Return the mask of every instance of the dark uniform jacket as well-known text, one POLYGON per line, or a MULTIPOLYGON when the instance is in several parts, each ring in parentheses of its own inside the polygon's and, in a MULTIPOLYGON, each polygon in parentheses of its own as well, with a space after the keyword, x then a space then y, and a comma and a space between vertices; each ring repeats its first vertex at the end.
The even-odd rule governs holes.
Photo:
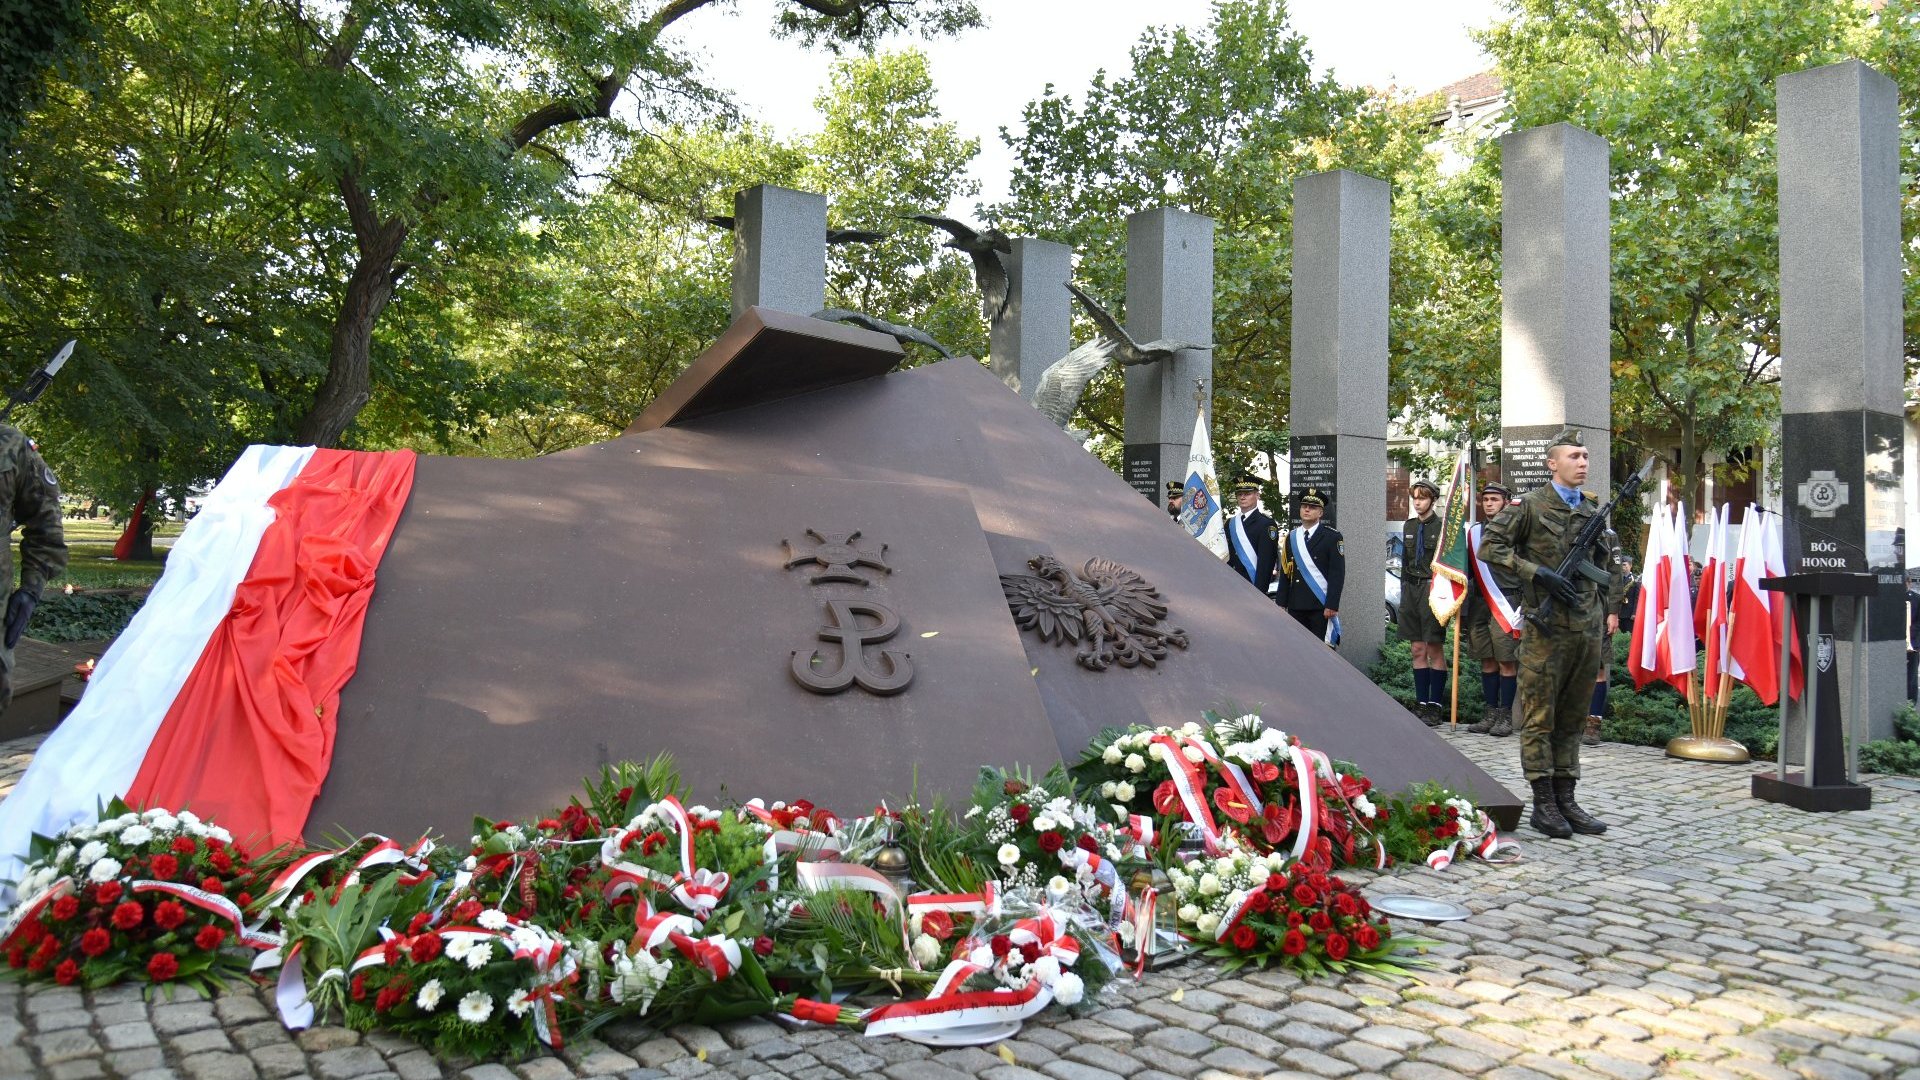
MULTIPOLYGON (((1535 612, 1547 594, 1534 579, 1536 568, 1558 569, 1575 536, 1601 507, 1592 494, 1583 493, 1579 509, 1569 507, 1551 483, 1544 483, 1525 494, 1488 524, 1483 537, 1482 556, 1491 566, 1508 569, 1523 581, 1523 608, 1535 612)), ((1581 601, 1573 606, 1555 603, 1548 621, 1552 627, 1599 633, 1604 629, 1605 615, 1617 607, 1625 590, 1617 568, 1621 557, 1612 530, 1604 530, 1587 555, 1594 566, 1609 573, 1611 584, 1604 589, 1584 576, 1572 576, 1581 601)))
POLYGON ((1430 513, 1427 518, 1410 517, 1403 523, 1403 552, 1401 565, 1402 597, 1409 594, 1408 585, 1423 596, 1430 587, 1433 561, 1444 522, 1437 513, 1430 513))
MULTIPOLYGON (((1323 522, 1305 542, 1306 550, 1326 581, 1327 596, 1323 606, 1293 560, 1291 533, 1280 540, 1279 563, 1282 573, 1278 602, 1290 610, 1339 609, 1344 580, 1343 538, 1337 530, 1323 522)), ((1303 527, 1297 526, 1293 531, 1298 531, 1303 527)))
POLYGON ((1272 581, 1278 553, 1278 531, 1273 519, 1256 510, 1241 516, 1246 539, 1257 564, 1252 569, 1243 565, 1233 538, 1234 528, 1232 519, 1226 523, 1228 542, 1228 565, 1265 593, 1268 583, 1272 581))

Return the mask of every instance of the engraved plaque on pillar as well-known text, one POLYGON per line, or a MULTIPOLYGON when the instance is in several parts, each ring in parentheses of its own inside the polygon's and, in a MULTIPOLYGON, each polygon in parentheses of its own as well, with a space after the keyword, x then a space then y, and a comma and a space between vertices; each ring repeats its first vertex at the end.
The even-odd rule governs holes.
POLYGON ((1337 435, 1296 436, 1291 439, 1289 511, 1294 520, 1298 520, 1299 497, 1309 486, 1318 490, 1326 504, 1324 521, 1337 528, 1337 435))

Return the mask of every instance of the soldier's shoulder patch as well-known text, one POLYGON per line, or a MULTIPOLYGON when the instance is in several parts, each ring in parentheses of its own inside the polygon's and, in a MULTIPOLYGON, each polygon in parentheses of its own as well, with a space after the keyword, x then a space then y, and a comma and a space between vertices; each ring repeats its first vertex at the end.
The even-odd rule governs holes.
POLYGON ((57 488, 58 486, 58 481, 56 476, 49 466, 43 465, 43 478, 48 485, 57 488))
POLYGON ((1339 554, 1344 555, 1344 543, 1343 539, 1336 538, 1336 552, 1339 554))
POLYGON ((30 436, 26 438, 26 443, 27 447, 37 453, 39 448, 36 440, 30 436))

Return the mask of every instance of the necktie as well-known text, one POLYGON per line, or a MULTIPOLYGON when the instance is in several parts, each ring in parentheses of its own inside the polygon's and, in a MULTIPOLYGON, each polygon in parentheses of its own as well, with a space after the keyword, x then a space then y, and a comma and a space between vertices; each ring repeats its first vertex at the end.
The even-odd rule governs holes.
POLYGON ((1416 557, 1424 555, 1424 519, 1417 520, 1416 531, 1416 538, 1415 551, 1416 557))

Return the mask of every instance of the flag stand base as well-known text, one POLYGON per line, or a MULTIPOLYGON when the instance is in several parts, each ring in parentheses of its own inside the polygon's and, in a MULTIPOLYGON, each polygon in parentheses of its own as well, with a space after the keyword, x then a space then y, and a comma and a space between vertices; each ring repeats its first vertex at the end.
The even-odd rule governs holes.
POLYGON ((1687 735, 1671 739, 1666 747, 1666 756, 1686 760, 1715 763, 1745 763, 1751 760, 1750 752, 1745 746, 1730 738, 1687 735))

